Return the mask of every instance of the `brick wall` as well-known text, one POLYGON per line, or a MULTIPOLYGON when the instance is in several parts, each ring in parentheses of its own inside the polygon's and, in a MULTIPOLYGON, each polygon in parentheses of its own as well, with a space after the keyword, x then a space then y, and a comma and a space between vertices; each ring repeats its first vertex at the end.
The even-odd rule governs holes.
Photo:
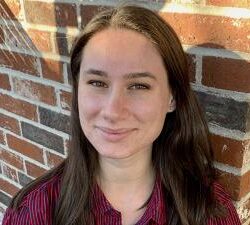
MULTIPOLYGON (((101 1, 59 0, 55 1, 51 0, 6 0, 0 2, 0 153, 0 211, 4 212, 12 196, 24 185, 61 161, 67 155, 71 90, 67 69, 69 51, 74 37, 96 11, 115 5, 117 1, 101 1)), ((178 34, 189 57, 192 86, 196 92, 205 110, 209 124, 216 159, 215 163, 221 182, 231 195, 244 225, 250 224, 250 63, 250 0, 175 0, 163 1, 149 0, 138 2, 156 11, 173 26, 178 34)))

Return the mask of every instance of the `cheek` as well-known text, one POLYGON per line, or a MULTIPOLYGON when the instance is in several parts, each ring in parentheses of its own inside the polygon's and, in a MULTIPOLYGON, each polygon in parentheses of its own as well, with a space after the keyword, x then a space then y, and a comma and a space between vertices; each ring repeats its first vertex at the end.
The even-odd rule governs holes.
POLYGON ((79 112, 80 120, 85 122, 94 117, 98 113, 100 109, 101 103, 100 99, 99 99, 88 94, 88 95, 83 92, 84 93, 79 92, 78 97, 79 112))

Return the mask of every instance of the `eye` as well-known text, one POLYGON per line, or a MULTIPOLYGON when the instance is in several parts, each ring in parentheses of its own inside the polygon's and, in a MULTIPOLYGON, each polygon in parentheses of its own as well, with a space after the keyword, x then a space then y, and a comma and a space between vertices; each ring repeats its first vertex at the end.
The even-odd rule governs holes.
POLYGON ((130 84, 129 89, 135 90, 140 89, 150 89, 150 86, 146 84, 136 83, 131 85, 130 84))
POLYGON ((89 84, 96 87, 102 87, 106 88, 109 86, 107 84, 101 81, 93 80, 91 80, 87 82, 89 84))

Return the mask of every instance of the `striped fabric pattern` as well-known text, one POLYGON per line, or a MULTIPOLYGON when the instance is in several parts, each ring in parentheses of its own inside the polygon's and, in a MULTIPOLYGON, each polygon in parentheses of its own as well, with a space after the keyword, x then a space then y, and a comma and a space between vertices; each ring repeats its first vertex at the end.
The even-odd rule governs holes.
MULTIPOLYGON (((52 225, 52 211, 59 196, 60 186, 60 179, 62 178, 56 176, 52 179, 40 185, 28 194, 23 200, 17 211, 10 208, 7 209, 3 220, 3 225, 52 225)), ((157 179, 150 199, 144 214, 136 224, 137 225, 162 225, 167 224, 167 218, 160 179, 157 179)), ((122 225, 121 213, 115 210, 108 201, 98 186, 96 185, 93 190, 93 214, 95 218, 95 225, 122 225)), ((238 215, 231 201, 230 197, 218 183, 214 183, 214 193, 216 197, 228 210, 228 215, 224 218, 217 218, 209 219, 207 225, 241 225, 238 215)))

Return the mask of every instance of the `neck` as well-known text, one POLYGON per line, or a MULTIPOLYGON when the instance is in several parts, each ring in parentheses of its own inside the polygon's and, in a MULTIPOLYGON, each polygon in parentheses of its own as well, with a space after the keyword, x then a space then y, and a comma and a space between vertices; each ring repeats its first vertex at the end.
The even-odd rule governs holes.
POLYGON ((122 213, 123 219, 128 218, 134 218, 133 223, 137 221, 139 217, 144 213, 145 207, 138 211, 145 203, 149 198, 152 192, 154 186, 155 180, 155 173, 152 165, 151 156, 151 151, 145 152, 134 155, 125 159, 113 159, 102 157, 99 158, 100 165, 100 169, 97 177, 97 181, 99 185, 105 196, 111 204, 115 209, 122 213))
POLYGON ((130 157, 122 159, 113 159, 100 156, 99 159, 100 168, 97 179, 101 186, 106 184, 113 185, 118 184, 125 185, 127 184, 128 186, 132 184, 149 182, 151 183, 155 176, 151 158, 151 151, 146 152, 140 152, 130 157))

